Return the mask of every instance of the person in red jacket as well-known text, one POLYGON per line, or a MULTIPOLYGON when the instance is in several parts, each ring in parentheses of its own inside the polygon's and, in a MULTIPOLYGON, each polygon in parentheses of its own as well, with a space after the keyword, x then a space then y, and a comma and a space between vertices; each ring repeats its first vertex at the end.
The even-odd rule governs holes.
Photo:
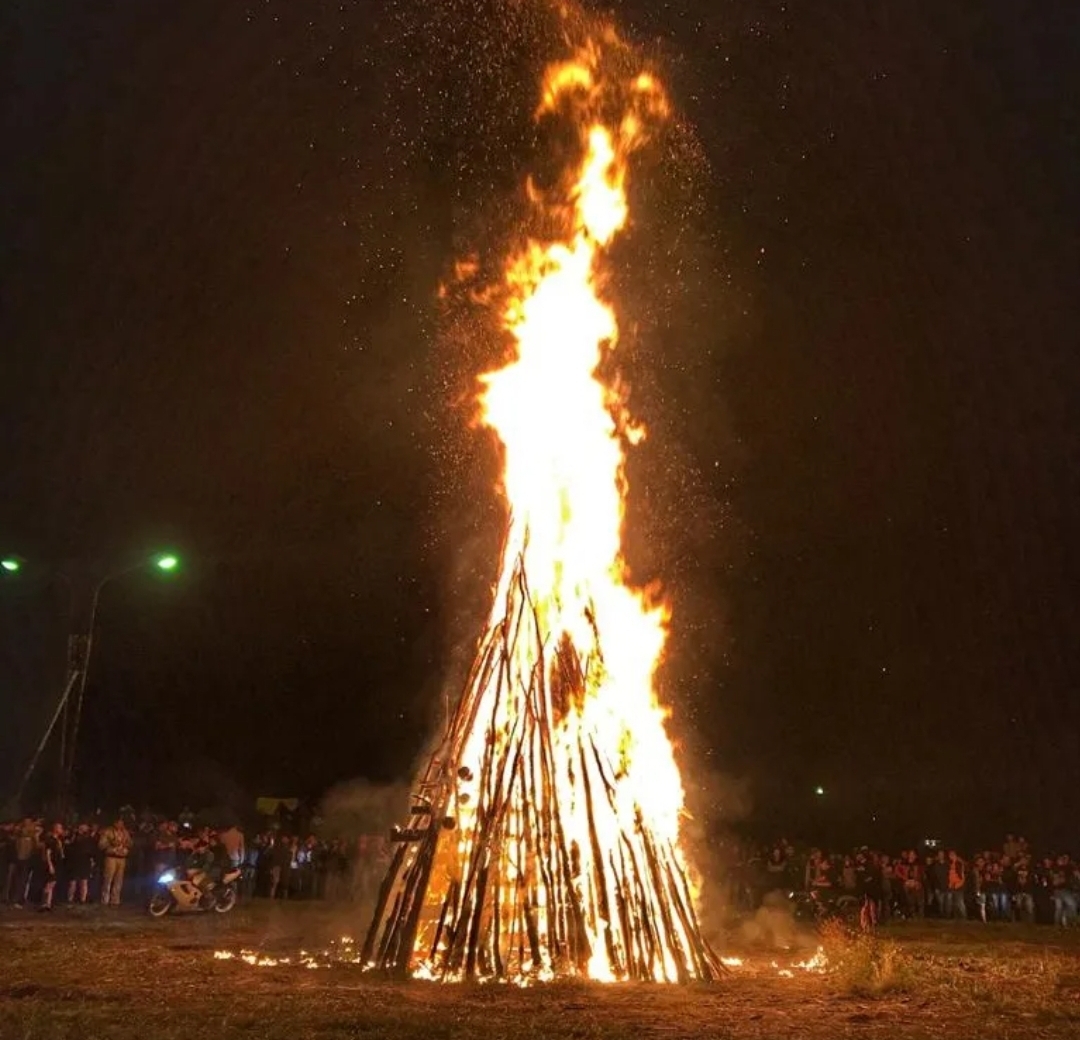
POLYGON ((926 904, 925 893, 925 872, 917 854, 913 849, 904 852, 896 869, 897 877, 901 880, 905 910, 909 918, 922 919, 925 915, 926 904))
POLYGON ((967 913, 966 901, 967 865, 955 850, 950 850, 948 854, 948 916, 966 919, 967 913))

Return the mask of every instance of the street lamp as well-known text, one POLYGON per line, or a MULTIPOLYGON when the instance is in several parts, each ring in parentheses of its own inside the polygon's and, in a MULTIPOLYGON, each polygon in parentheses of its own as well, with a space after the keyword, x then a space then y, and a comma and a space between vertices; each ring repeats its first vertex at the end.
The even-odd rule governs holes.
POLYGON ((75 765, 76 745, 93 640, 97 609, 102 589, 110 582, 141 569, 151 562, 160 572, 171 573, 179 566, 179 557, 173 553, 139 554, 138 559, 128 565, 113 571, 100 578, 93 591, 86 635, 74 635, 71 640, 69 669, 79 669, 69 735, 66 723, 62 732, 61 754, 62 758, 60 799, 61 807, 65 809, 75 765))
MULTIPOLYGON (((65 810, 74 769, 77 739, 92 648, 97 609, 102 589, 111 582, 150 565, 161 573, 172 574, 180 565, 180 558, 173 552, 151 553, 142 552, 132 557, 130 563, 107 572, 91 585, 92 573, 88 575, 85 567, 75 568, 76 577, 61 573, 60 578, 68 585, 72 603, 72 631, 68 641, 68 662, 64 688, 55 711, 21 782, 16 797, 18 801, 58 721, 62 716, 60 736, 60 808, 65 810)), ((0 560, 0 568, 12 575, 21 569, 20 558, 12 556, 0 560)))

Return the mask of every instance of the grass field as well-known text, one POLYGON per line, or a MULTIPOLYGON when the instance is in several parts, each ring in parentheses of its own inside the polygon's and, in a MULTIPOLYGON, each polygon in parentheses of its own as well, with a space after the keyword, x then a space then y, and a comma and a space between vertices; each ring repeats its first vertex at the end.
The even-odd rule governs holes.
POLYGON ((787 937, 787 951, 762 938, 719 940, 723 952, 745 960, 721 984, 688 987, 561 984, 529 988, 375 981, 346 963, 312 971, 292 964, 258 968, 236 959, 215 959, 214 950, 256 949, 265 957, 296 957, 300 949, 324 950, 333 938, 361 934, 362 920, 320 907, 253 905, 224 918, 202 916, 155 921, 132 910, 58 911, 52 915, 0 910, 0 1040, 226 1040, 236 1036, 275 1040, 389 1038, 434 1040, 554 1038, 649 1040, 685 1038, 871 1037, 906 1038, 1080 1038, 1080 931, 981 925, 895 926, 868 940, 836 933, 787 937), (821 941, 830 969, 819 974, 791 966, 814 952, 821 941))

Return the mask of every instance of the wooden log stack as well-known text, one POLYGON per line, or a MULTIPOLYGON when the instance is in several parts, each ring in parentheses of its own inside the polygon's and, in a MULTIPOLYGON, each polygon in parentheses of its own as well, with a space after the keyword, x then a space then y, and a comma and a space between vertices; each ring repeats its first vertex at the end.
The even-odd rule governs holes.
POLYGON ((505 609, 486 634, 440 747, 419 783, 409 822, 391 834, 397 844, 381 886, 362 952, 364 964, 384 972, 445 980, 496 979, 527 983, 561 977, 678 982, 714 980, 726 972, 700 932, 685 868, 672 841, 657 836, 637 806, 628 809, 619 795, 621 765, 616 755, 585 722, 581 706, 604 666, 599 641, 583 657, 565 635, 548 632, 543 607, 531 597, 521 557, 506 588, 505 609))

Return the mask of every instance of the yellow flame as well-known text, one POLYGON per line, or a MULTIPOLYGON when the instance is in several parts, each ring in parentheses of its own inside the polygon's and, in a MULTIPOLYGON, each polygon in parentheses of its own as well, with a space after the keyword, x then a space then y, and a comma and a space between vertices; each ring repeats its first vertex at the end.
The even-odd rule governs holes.
MULTIPOLYGON (((589 827, 596 827, 603 848, 618 848, 620 835, 635 834, 642 823, 663 842, 676 846, 684 800, 683 785, 653 683, 666 638, 667 611, 629 584, 621 547, 627 484, 624 468, 626 446, 638 443, 645 431, 631 419, 621 394, 601 377, 601 365, 616 345, 618 328, 614 309, 599 289, 606 249, 628 222, 627 175, 629 154, 645 140, 647 125, 668 112, 659 84, 645 72, 618 86, 624 110, 605 120, 613 87, 599 76, 600 49, 590 45, 573 61, 553 66, 545 77, 540 113, 569 110, 576 119, 583 154, 563 198, 553 205, 531 187, 528 199, 564 220, 564 234, 552 241, 533 242, 507 265, 509 297, 503 321, 516 346, 511 363, 482 377, 482 420, 496 432, 504 448, 503 486, 511 521, 491 623, 497 624, 520 558, 549 651, 567 638, 583 662, 590 662, 584 696, 558 723, 554 743, 570 765, 583 733, 601 752, 613 772, 613 813, 592 817, 573 783, 563 783, 557 793, 566 836, 583 857, 578 881, 586 905, 617 905, 619 892, 596 892, 589 827)), ((608 922, 593 918, 589 978, 614 980, 605 945, 608 922)), ((479 773, 485 747, 486 731, 476 726, 461 761, 479 773)), ((670 950, 659 943, 651 972, 658 980, 676 977, 670 950)), ((459 804, 459 855, 468 850, 474 808, 459 804)), ((502 864, 509 882, 528 865, 502 864)), ((508 838, 520 832, 524 821, 511 819, 508 838)), ((490 702, 480 709, 482 719, 501 709, 490 702)), ((550 974, 549 963, 530 965, 536 975, 550 974)), ((529 676, 532 659, 522 659, 520 673, 529 676)), ((538 906, 539 927, 544 928, 544 907, 538 906)))
POLYGON ((819 974, 826 972, 829 967, 829 962, 823 947, 819 946, 814 955, 806 960, 798 962, 793 967, 809 972, 819 974))
MULTIPOLYGON (((617 137, 600 121, 581 128, 587 147, 570 193, 574 208, 565 239, 533 244, 510 264, 507 277, 513 293, 504 320, 516 343, 516 358, 507 366, 483 377, 483 420, 496 431, 505 449, 503 487, 512 519, 496 610, 520 552, 547 628, 554 638, 565 632, 584 658, 591 652, 597 632, 604 655, 603 681, 591 690, 578 723, 603 731, 612 758, 624 766, 619 789, 629 825, 636 807, 662 836, 676 839, 684 791, 653 685, 665 638, 666 610, 626 583, 621 544, 625 504, 625 445, 640 439, 642 430, 631 422, 617 393, 599 377, 600 364, 616 344, 617 324, 612 306, 601 297, 597 283, 606 247, 628 221, 626 182, 628 157, 641 133, 617 137)), ((596 52, 590 49, 576 62, 555 66, 545 81, 545 104, 553 108, 564 93, 594 89, 596 52)), ((632 81, 633 89, 654 95, 657 111, 667 111, 654 78, 643 72, 632 81)))
POLYGON ((828 958, 823 947, 819 946, 815 953, 805 960, 792 963, 786 967, 781 968, 775 960, 771 962, 770 967, 776 971, 778 976, 784 978, 791 978, 795 976, 795 970, 802 971, 812 974, 823 974, 829 971, 830 967, 828 958))

